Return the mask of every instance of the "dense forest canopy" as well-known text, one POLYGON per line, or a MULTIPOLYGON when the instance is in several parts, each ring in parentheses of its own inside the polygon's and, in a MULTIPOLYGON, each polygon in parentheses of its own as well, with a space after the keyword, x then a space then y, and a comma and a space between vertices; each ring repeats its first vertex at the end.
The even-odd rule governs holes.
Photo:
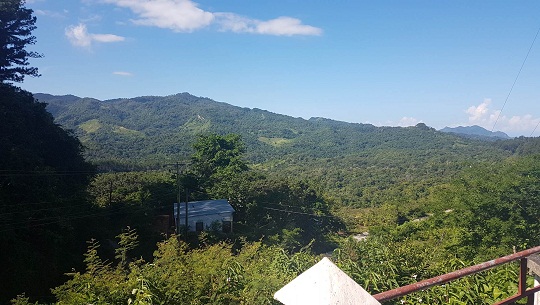
MULTIPOLYGON (((514 139, 491 142, 465 138, 457 135, 439 132, 422 124, 415 127, 377 127, 367 124, 354 124, 319 118, 307 120, 281 115, 258 109, 242 108, 183 93, 164 97, 151 96, 101 101, 90 98, 80 98, 71 95, 59 96, 35 94, 39 100, 48 103, 48 109, 55 117, 57 122, 66 128, 74 131, 85 146, 87 158, 98 164, 102 170, 160 169, 163 164, 188 159, 193 151, 192 146, 198 135, 212 133, 223 134, 232 133, 241 135, 246 147, 246 159, 251 165, 270 174, 301 176, 318 182, 333 200, 346 205, 363 206, 375 206, 383 204, 386 190, 420 184, 427 185, 447 179, 469 165, 480 162, 496 162, 516 153, 529 153, 526 148, 539 142, 534 139, 514 139)), ((415 192, 421 194, 426 190, 423 186, 415 192)))
MULTIPOLYGON (((277 282, 271 278, 278 272, 294 277, 316 260, 318 253, 331 251, 336 263, 369 291, 376 293, 538 244, 537 166, 540 141, 536 138, 485 141, 439 132, 423 124, 406 128, 351 124, 317 117, 306 121, 257 109, 240 108, 184 93, 165 97, 143 97, 102 101, 96 99, 37 94, 62 126, 72 129, 86 147, 86 157, 107 173, 99 174, 89 189, 93 201, 101 207, 121 214, 110 219, 131 229, 119 235, 120 240, 138 233, 140 244, 131 256, 145 259, 126 264, 122 259, 115 260, 119 267, 104 263, 103 256, 112 255, 97 240, 90 244, 86 257, 86 271, 73 274, 72 279, 53 291, 57 299, 63 302, 93 302, 106 295, 109 302, 172 303, 177 302, 226 304, 258 301, 274 303, 271 296, 275 289, 286 282, 285 277, 277 282), (149 227, 143 225, 145 216, 167 212, 166 203, 175 201, 176 180, 181 182, 179 189, 195 199, 227 198, 236 209, 234 238, 212 233, 188 237, 188 244, 179 244, 176 239, 163 242, 159 249, 185 249, 163 252, 152 258, 148 251, 156 240, 149 227), (187 260, 178 254, 191 256, 210 255, 224 259, 216 269, 203 271, 183 263, 174 268, 202 276, 211 281, 190 293, 172 294, 174 284, 158 277, 167 270, 172 262, 187 260), (244 258, 244 250, 252 254, 255 247, 258 261, 269 251, 283 251, 281 261, 303 259, 302 267, 289 269, 267 262, 268 270, 244 258), (161 166, 178 160, 186 164, 179 180, 161 166), (361 243, 346 236, 369 230, 369 237, 361 243), (111 293, 108 281, 116 281, 124 287, 111 293), (139 213, 122 216, 122 209, 127 210, 141 206, 139 213), (234 286, 222 283, 232 275, 236 278, 234 286), (260 279, 274 289, 266 290, 257 284, 260 279), (265 274, 265 279, 254 278, 254 274, 265 274)), ((493 284, 512 281, 517 273, 515 267, 508 266, 446 286, 444 294, 437 288, 395 302, 412 304, 428 300, 432 303, 488 303, 513 293, 517 287, 493 284)), ((185 287, 200 287, 188 282, 185 287)))
MULTIPOLYGON (((439 132, 423 124, 405 128, 345 123, 322 118, 300 119, 256 109, 240 108, 184 93, 165 97, 150 96, 102 101, 90 98, 30 93, 6 83, 37 75, 37 68, 28 67, 28 58, 41 56, 24 48, 34 42, 35 18, 21 0, 0 2, 0 166, 0 303, 22 305, 47 304, 278 304, 271 295, 324 256, 329 256, 347 274, 371 293, 381 292, 540 244, 540 139, 532 138, 486 141, 439 132), (167 218, 181 194, 192 200, 226 198, 235 210, 233 234, 215 228, 199 233, 180 230, 172 222, 157 230, 155 220, 167 218)), ((517 265, 509 264, 388 302, 394 304, 490 304, 516 293, 517 265)))

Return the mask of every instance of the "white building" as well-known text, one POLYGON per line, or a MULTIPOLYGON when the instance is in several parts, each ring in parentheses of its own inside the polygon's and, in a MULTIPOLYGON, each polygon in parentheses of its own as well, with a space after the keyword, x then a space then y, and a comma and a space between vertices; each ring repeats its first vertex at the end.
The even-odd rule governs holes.
MULTIPOLYGON (((188 227, 189 231, 203 231, 216 230, 227 233, 232 232, 233 218, 234 209, 224 198, 219 200, 209 200, 188 202, 187 211, 188 209, 188 227)), ((178 229, 185 226, 186 220, 186 204, 185 202, 178 204, 174 202, 174 215, 178 229)))

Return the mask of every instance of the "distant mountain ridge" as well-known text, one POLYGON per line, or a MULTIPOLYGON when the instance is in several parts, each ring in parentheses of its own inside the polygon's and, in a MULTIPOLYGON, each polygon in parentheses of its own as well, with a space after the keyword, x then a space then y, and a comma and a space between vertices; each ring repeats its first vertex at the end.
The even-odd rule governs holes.
MULTIPOLYGON (((406 188, 415 181, 422 184, 445 179, 472 163, 501 160, 520 151, 529 140, 483 141, 463 137, 456 134, 440 132, 423 124, 410 127, 378 127, 368 124, 348 123, 322 118, 302 119, 254 108, 243 108, 186 93, 164 96, 145 96, 102 101, 92 98, 82 98, 71 95, 56 96, 36 93, 35 98, 48 104, 47 108, 53 115, 57 123, 74 132, 84 145, 86 157, 105 171, 162 169, 164 165, 189 158, 193 151, 191 146, 198 135, 212 133, 222 134, 233 133, 241 135, 246 147, 246 159, 254 167, 281 177, 307 178, 328 191, 329 196, 344 204, 370 206, 384 203, 389 189, 406 188)), ((535 145, 525 151, 540 151, 535 145)))
POLYGON ((90 159, 108 159, 138 161, 156 160, 164 160, 190 154, 193 141, 198 134, 211 133, 236 133, 242 136, 248 147, 248 157, 254 162, 263 162, 290 154, 299 154, 317 158, 343 156, 368 150, 395 149, 415 150, 423 148, 427 150, 444 148, 457 142, 478 146, 478 143, 465 143, 463 139, 449 134, 440 133, 424 125, 417 127, 377 127, 370 124, 348 123, 322 118, 312 118, 307 120, 274 113, 259 109, 243 108, 186 93, 181 93, 168 96, 145 96, 102 101, 92 98, 82 98, 71 95, 56 96, 37 92, 34 96, 40 101, 48 103, 47 109, 52 113, 58 123, 74 131, 86 147, 90 159))
POLYGON ((471 126, 459 126, 454 128, 446 127, 440 130, 441 132, 452 133, 458 134, 470 137, 482 139, 488 138, 497 139, 512 139, 506 133, 499 131, 492 132, 482 127, 477 125, 471 126))

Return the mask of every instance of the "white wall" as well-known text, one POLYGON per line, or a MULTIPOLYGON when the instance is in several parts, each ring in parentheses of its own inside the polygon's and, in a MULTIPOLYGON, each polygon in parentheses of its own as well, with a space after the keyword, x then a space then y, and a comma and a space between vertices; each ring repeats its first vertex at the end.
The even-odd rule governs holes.
MULTIPOLYGON (((202 221, 204 226, 204 230, 210 230, 213 222, 218 221, 221 223, 224 221, 233 221, 233 217, 232 213, 225 213, 221 214, 216 214, 210 215, 196 216, 188 218, 189 230, 190 231, 195 231, 196 229, 196 223, 200 221, 202 221)), ((179 221, 179 222, 182 227, 185 223, 185 219, 186 218, 182 217, 179 221)), ((219 229, 221 230, 221 226, 219 229)))

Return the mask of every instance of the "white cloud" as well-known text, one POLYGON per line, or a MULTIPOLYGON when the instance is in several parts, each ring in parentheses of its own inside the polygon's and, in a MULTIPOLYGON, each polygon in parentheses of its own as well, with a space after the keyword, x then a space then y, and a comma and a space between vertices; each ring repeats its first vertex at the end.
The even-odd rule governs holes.
POLYGON ((86 25, 81 23, 81 24, 75 26, 75 25, 70 26, 65 29, 65 34, 67 38, 68 38, 72 45, 79 47, 89 47, 95 42, 107 43, 114 42, 124 41, 126 39, 121 36, 110 34, 96 34, 88 33, 86 25))
POLYGON ((104 43, 117 42, 124 41, 125 39, 124 37, 112 34, 91 34, 91 38, 95 41, 104 43))
POLYGON ((213 14, 198 8, 196 3, 188 0, 156 0, 152 1, 142 0, 105 0, 105 2, 112 3, 118 6, 128 8, 138 15, 139 19, 133 19, 133 23, 140 25, 153 26, 170 29, 179 32, 191 32, 198 29, 203 28, 211 24, 214 18, 213 14))
POLYGON ((232 13, 214 13, 214 17, 215 16, 220 27, 220 31, 230 31, 238 33, 245 32, 254 32, 256 24, 254 20, 232 13))
POLYGON ((262 21, 245 17, 231 13, 215 13, 217 23, 219 24, 222 31, 242 32, 260 34, 281 36, 304 35, 322 35, 322 29, 302 24, 301 20, 290 17, 281 17, 267 21, 262 21))
POLYGON ((288 17, 281 17, 267 21, 261 22, 257 25, 256 32, 261 34, 278 35, 284 35, 288 36, 295 35, 322 35, 322 29, 307 25, 303 25, 299 19, 288 17))
POLYGON ((80 23, 87 24, 96 24, 100 22, 103 18, 101 15, 96 14, 92 14, 85 18, 80 18, 79 21, 80 23))
POLYGON ((133 74, 129 72, 121 71, 116 71, 112 73, 115 75, 123 76, 130 77, 128 76, 133 76, 133 74))
POLYGON ((421 122, 423 122, 422 121, 412 117, 402 117, 398 123, 398 126, 405 127, 410 126, 414 126, 421 122))
POLYGON ((540 122, 540 118, 534 118, 531 114, 519 115, 514 115, 510 117, 501 114, 501 110, 492 110, 488 108, 491 103, 491 99, 486 99, 479 105, 470 107, 465 111, 469 116, 469 124, 478 125, 491 131, 496 121, 497 123, 494 129, 515 133, 522 133, 532 131, 535 127, 540 122))
POLYGON ((190 0, 155 0, 151 1, 143 0, 102 0, 103 2, 114 4, 118 6, 131 9, 139 17, 131 21, 135 24, 164 28, 179 32, 191 32, 211 26, 213 24, 217 25, 221 31, 230 31, 238 33, 251 33, 269 35, 287 36, 298 35, 322 35, 322 29, 308 25, 304 25, 301 20, 294 18, 285 16, 265 21, 255 19, 228 12, 208 12, 198 7, 198 4, 190 0))
POLYGON ((398 121, 397 122, 393 120, 388 120, 384 122, 378 121, 380 122, 374 122, 370 121, 362 122, 366 124, 371 124, 377 126, 384 126, 405 127, 414 126, 424 121, 417 119, 413 117, 405 117, 407 116, 403 117, 398 121))
POLYGON ((481 104, 477 106, 473 106, 469 107, 466 111, 467 114, 469 114, 469 122, 473 122, 480 123, 486 120, 487 119, 488 107, 492 100, 488 99, 484 99, 484 100, 481 104))
POLYGON ((40 10, 38 9, 34 11, 36 14, 36 15, 49 17, 54 18, 64 18, 66 17, 67 11, 65 10, 62 12, 58 12, 47 10, 40 10))

